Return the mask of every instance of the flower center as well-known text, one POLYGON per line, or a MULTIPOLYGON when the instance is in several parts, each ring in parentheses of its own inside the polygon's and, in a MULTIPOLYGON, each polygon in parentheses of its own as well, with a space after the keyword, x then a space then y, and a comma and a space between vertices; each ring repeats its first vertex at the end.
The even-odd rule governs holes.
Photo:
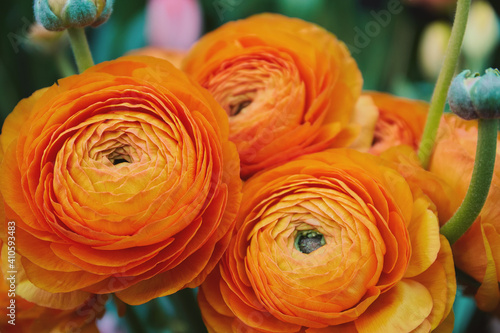
POLYGON ((117 165, 121 163, 131 163, 134 161, 133 160, 129 153, 127 148, 130 148, 127 146, 123 146, 125 147, 119 147, 115 149, 110 153, 107 156, 108 160, 114 165, 117 165))
POLYGON ((295 240, 295 248, 303 253, 308 254, 318 249, 326 244, 323 234, 322 234, 315 230, 302 230, 297 233, 295 240))
POLYGON ((239 114, 245 107, 249 106, 252 102, 252 100, 245 100, 235 104, 233 104, 229 106, 229 116, 235 116, 239 114))

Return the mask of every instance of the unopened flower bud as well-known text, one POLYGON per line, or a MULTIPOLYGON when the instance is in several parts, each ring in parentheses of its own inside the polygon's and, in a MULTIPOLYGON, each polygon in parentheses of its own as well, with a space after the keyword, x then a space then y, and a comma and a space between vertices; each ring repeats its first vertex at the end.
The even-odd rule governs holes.
POLYGON ((48 30, 54 31, 58 31, 70 28, 80 28, 88 26, 97 26, 105 22, 110 16, 112 9, 112 0, 35 0, 34 7, 35 17, 38 22, 48 30))
POLYGON ((466 120, 477 119, 487 119, 500 118, 500 72, 496 69, 486 69, 486 73, 482 76, 477 73, 473 74, 468 70, 464 71, 455 77, 450 87, 448 94, 449 105, 452 111, 457 115, 466 120))

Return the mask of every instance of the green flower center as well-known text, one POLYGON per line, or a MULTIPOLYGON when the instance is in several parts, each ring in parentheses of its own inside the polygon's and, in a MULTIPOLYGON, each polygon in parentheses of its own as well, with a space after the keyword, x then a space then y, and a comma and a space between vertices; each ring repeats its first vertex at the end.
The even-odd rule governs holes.
POLYGON ((308 254, 316 250, 326 244, 323 234, 315 230, 302 230, 297 233, 295 240, 295 248, 303 253, 308 254))

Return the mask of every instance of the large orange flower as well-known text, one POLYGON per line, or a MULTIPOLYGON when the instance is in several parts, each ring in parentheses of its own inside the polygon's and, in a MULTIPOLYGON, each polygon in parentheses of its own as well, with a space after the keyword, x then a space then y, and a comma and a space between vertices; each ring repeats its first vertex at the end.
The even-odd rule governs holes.
POLYGON ((184 69, 209 90, 230 116, 230 139, 235 142, 240 156, 242 177, 248 177, 260 170, 307 153, 320 151, 328 147, 344 147, 351 136, 347 126, 354 104, 360 93, 362 80, 359 70, 344 44, 338 41, 334 36, 318 26, 304 21, 275 14, 261 14, 242 20, 228 23, 201 38, 191 50, 184 62, 184 69))
MULTIPOLYGON (((500 208, 498 204, 500 200, 500 135, 497 144, 497 149, 495 167, 491 187, 485 204, 478 218, 471 227, 453 246, 453 253, 457 267, 483 284, 477 295, 478 305, 484 310, 491 310, 495 308, 500 298, 498 283, 500 279, 500 208)), ((454 194, 458 200, 453 208, 456 210, 466 194, 470 181, 474 164, 478 133, 477 121, 466 121, 452 114, 444 116, 438 134, 438 139, 429 166, 429 170, 439 176, 454 188, 454 194)), ((440 221, 445 224, 447 219, 440 221)))
POLYGON ((365 92, 358 101, 355 113, 354 122, 366 127, 370 126, 371 130, 362 130, 352 147, 362 151, 366 151, 378 155, 389 148, 399 145, 408 145, 417 150, 422 135, 426 120, 428 108, 428 104, 421 101, 398 97, 386 93, 374 92, 365 92))
POLYGON ((219 265, 200 287, 199 301, 204 319, 210 332, 392 332, 429 331, 446 322, 453 302, 456 288, 451 250, 445 238, 439 235, 439 227, 434 205, 419 188, 409 183, 396 171, 389 166, 393 164, 373 155, 360 153, 353 150, 337 149, 302 157, 254 176, 244 185, 242 205, 237 220, 237 231, 219 265))
MULTIPOLYGON (((166 61, 150 57, 124 57, 117 60, 100 64, 79 75, 60 80, 57 85, 37 92, 19 103, 4 125, 0 143, 5 153, 1 167, 0 183, 5 204, 7 221, 16 222, 16 249, 22 257, 21 262, 29 281, 39 288, 51 293, 73 293, 82 297, 92 293, 101 294, 115 292, 118 297, 130 304, 139 304, 158 296, 170 294, 182 288, 197 286, 213 268, 227 247, 240 201, 240 186, 238 156, 233 144, 228 141, 227 116, 213 98, 203 89, 166 61)), ((54 301, 53 307, 64 306, 54 301)))

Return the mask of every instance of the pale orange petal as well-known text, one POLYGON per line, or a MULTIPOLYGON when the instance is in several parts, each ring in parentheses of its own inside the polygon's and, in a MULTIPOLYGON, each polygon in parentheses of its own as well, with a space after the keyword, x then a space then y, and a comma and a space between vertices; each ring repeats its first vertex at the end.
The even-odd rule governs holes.
POLYGON ((454 313, 452 310, 449 314, 439 326, 432 331, 435 333, 452 333, 454 328, 454 324, 455 320, 454 313))
POLYGON ((415 281, 404 279, 386 293, 380 296, 378 300, 355 322, 357 328, 360 333, 370 333, 405 332, 409 332, 420 326, 431 312, 433 304, 431 295, 425 287, 419 283, 415 281))
POLYGON ((440 246, 439 222, 435 213, 429 209, 430 201, 425 197, 421 197, 415 200, 413 217, 408 229, 411 238, 412 252, 409 265, 405 275, 406 278, 415 276, 423 272, 431 266, 437 258, 440 246))
POLYGON ((494 229, 490 224, 481 225, 481 231, 483 236, 484 246, 487 262, 485 274, 482 283, 475 296, 478 308, 484 311, 493 311, 498 305, 500 298, 500 293, 497 278, 497 268, 488 237, 488 233, 494 231, 494 229))
POLYGON ((457 285, 456 287, 455 269, 452 256, 452 252, 448 240, 442 235, 440 235, 441 247, 438 257, 431 267, 421 274, 413 278, 414 280, 419 282, 426 287, 431 294, 434 305, 431 313, 427 319, 428 319, 431 324, 433 329, 437 327, 443 321, 447 318, 452 308, 455 297, 457 285))

